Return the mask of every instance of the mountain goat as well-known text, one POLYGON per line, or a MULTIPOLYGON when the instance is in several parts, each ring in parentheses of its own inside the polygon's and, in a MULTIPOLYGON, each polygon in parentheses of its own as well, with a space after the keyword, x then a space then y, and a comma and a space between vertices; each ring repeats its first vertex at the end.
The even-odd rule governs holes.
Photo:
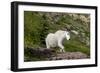
POLYGON ((70 38, 70 33, 68 31, 58 30, 57 32, 53 33, 49 33, 46 38, 45 40, 46 44, 46 46, 48 49, 52 47, 59 47, 61 52, 65 52, 64 47, 62 44, 63 40, 66 38, 68 41, 70 38))

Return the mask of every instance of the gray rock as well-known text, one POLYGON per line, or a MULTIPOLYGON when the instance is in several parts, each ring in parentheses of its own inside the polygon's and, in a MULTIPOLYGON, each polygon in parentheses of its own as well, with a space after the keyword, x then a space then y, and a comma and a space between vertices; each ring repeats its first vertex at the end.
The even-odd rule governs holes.
POLYGON ((53 56, 51 60, 57 60, 68 59, 66 60, 75 59, 85 59, 89 57, 85 54, 80 52, 67 52, 63 53, 57 54, 58 55, 54 57, 53 56))

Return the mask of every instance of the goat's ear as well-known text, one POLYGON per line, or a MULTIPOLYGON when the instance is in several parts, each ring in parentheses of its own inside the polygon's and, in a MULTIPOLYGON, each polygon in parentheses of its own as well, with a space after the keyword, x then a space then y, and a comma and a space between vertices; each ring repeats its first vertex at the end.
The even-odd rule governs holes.
POLYGON ((67 31, 71 31, 71 29, 67 29, 67 31))

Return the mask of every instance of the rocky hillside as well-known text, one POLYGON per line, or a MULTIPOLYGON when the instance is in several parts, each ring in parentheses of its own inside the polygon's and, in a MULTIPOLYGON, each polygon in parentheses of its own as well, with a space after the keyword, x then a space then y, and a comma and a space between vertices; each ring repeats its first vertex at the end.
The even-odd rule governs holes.
MULTIPOLYGON (((56 13, 48 12, 39 12, 25 11, 24 14, 24 23, 25 21, 24 26, 24 47, 27 48, 25 47, 30 47, 35 49, 36 48, 41 48, 46 47, 45 43, 45 39, 48 33, 55 32, 58 30, 66 30, 70 31, 71 35, 71 40, 67 41, 64 41, 65 50, 68 52, 76 52, 78 51, 84 53, 88 55, 90 55, 90 15, 88 14, 71 13, 58 13, 54 12, 56 13), (77 35, 72 32, 71 31, 73 30, 79 33, 77 34, 79 35, 77 35)), ((27 53, 24 54, 27 55, 27 53)))

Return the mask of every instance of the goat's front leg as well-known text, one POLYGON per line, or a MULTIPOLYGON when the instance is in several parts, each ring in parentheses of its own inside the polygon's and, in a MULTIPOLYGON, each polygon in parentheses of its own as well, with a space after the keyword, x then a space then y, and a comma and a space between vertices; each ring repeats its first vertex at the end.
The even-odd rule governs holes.
POLYGON ((62 44, 62 41, 58 41, 58 47, 60 47, 60 52, 65 52, 64 47, 62 44))

